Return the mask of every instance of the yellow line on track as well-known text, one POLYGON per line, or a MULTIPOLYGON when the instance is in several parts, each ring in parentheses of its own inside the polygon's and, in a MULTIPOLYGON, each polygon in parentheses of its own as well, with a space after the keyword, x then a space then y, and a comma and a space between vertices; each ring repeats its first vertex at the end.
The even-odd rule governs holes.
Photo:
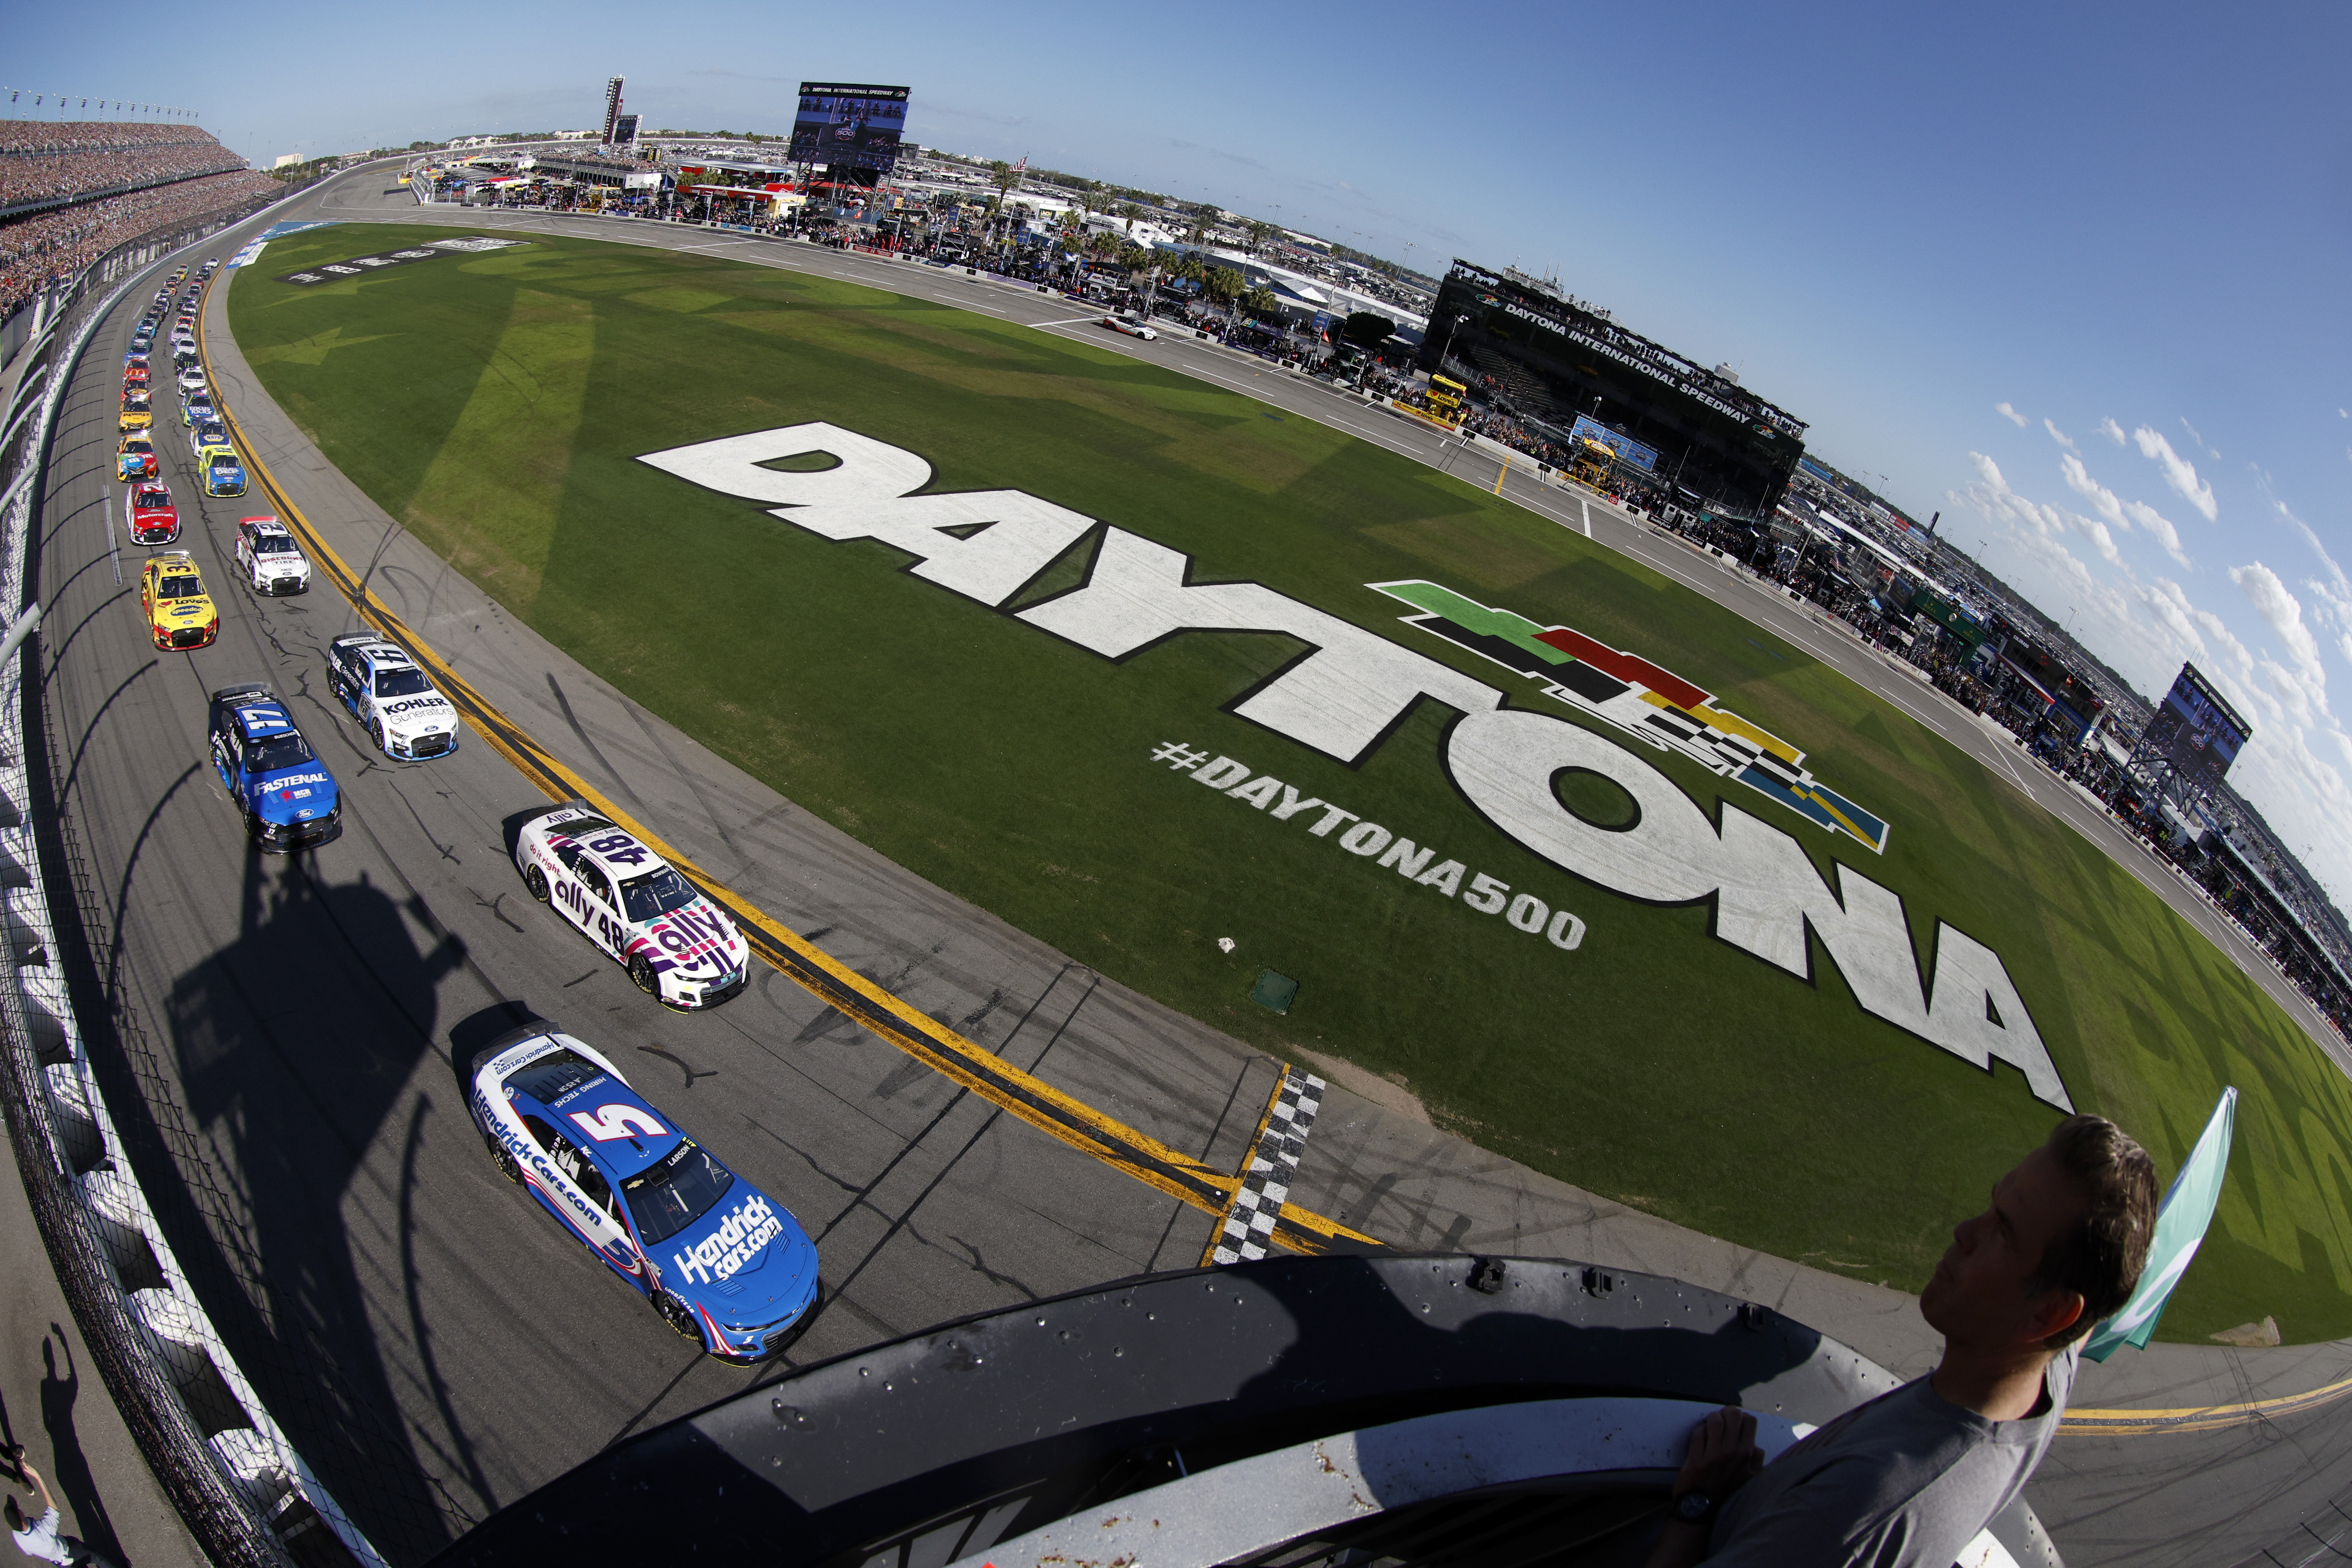
MULTIPOLYGON (((284 521, 300 536, 312 557, 364 620, 408 651, 470 719, 483 739, 554 801, 581 800, 656 850, 730 912, 758 953, 783 974, 860 1025, 1013 1117, 1192 1207, 1222 1217, 1239 1180, 1117 1121, 989 1052, 831 956, 715 879, 572 772, 476 690, 377 597, 309 522, 272 473, 214 384, 216 405, 284 521)), ((1379 1247, 1373 1238, 1312 1212, 1286 1208, 1275 1239, 1298 1252, 1320 1253, 1336 1241, 1379 1247)), ((202 311, 197 325, 198 349, 212 384, 202 311)))
POLYGON ((2352 1376, 2300 1394, 2210 1406, 2166 1409, 2070 1409, 2062 1419, 2061 1436, 2137 1436, 2216 1431, 2319 1409, 2352 1394, 2352 1376))

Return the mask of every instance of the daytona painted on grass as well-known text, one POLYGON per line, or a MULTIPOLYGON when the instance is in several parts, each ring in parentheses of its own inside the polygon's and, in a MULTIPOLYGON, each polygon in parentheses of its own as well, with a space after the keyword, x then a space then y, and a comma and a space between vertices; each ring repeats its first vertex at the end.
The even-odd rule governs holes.
MULTIPOLYGON (((1293 1041, 1405 1078, 1454 1131, 1570 1182, 1780 1256, 1916 1289, 1988 1181, 2068 1102, 2120 1119, 2171 1170, 2226 1083, 2242 1089, 2239 1145, 2212 1237, 2163 1324, 2180 1339, 2272 1314, 2295 1341, 2352 1334, 2352 1087, 2258 988, 2119 866, 1910 719, 1725 609, 1563 529, 1372 445, 1094 345, 880 290, 689 255, 533 234, 529 246, 300 287, 240 275, 228 300, 233 332, 275 398, 362 489, 545 637, 800 805, 1099 970, 1276 1054, 1293 1041), (726 455, 687 476, 677 454, 821 425, 841 437, 726 455), (1247 1000, 1264 968, 1301 982, 1286 1017, 1247 1000)), ((344 226, 272 242, 287 269, 445 236, 412 226, 344 226)))

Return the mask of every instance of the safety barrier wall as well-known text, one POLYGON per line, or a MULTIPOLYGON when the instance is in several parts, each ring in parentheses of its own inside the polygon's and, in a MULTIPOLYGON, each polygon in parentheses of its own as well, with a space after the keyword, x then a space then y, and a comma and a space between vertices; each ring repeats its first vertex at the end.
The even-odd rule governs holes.
MULTIPOLYGON (((0 984, 0 1101, 28 1197, 58 1278, 101 1375, 143 1455, 206 1555, 219 1564, 382 1567, 383 1559, 334 1501, 270 1415, 205 1312, 139 1184, 94 1073, 70 998, 45 880, 52 882, 85 931, 97 906, 70 820, 34 807, 48 798, 38 641, 30 638, 0 669, 0 918, 13 984, 0 984)), ((0 606, 26 607, 51 437, 74 368, 95 330, 152 261, 247 216, 247 210, 168 237, 144 236, 108 254, 61 289, 0 427, 0 606)))

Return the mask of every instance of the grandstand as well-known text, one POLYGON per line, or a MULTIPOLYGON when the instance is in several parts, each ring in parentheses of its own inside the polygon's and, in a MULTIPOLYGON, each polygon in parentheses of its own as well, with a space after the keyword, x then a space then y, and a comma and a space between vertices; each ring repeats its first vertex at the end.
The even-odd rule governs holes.
POLYGON ((1461 377, 1520 444, 1567 467, 1582 447, 1573 431, 1580 416, 1650 456, 1638 466, 1611 461, 1608 488, 1656 507, 1676 506, 1760 523, 1773 516, 1801 454, 1805 424, 1741 386, 1727 373, 1708 369, 1615 323, 1605 314, 1563 296, 1554 285, 1506 268, 1498 274, 1457 258, 1442 285, 1419 355, 1423 369, 1461 377))
POLYGON ((5 322, 48 285, 72 278, 111 249, 144 235, 198 223, 211 215, 248 208, 281 189, 269 176, 252 170, 209 134, 186 124, 97 121, 58 122, 0 121, 0 322, 5 322))

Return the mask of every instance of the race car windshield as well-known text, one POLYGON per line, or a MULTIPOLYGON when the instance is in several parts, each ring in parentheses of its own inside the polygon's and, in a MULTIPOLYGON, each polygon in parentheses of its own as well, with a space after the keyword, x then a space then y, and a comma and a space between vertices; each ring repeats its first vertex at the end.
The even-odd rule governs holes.
POLYGON ((307 763, 315 760, 312 752, 299 735, 284 735, 255 742, 248 751, 247 766, 249 773, 269 773, 307 763))
POLYGON ((634 921, 646 922, 693 901, 698 897, 697 890, 673 869, 667 867, 649 874, 619 884, 627 915, 634 921))
POLYGON ((157 596, 161 599, 192 598, 205 596, 201 582, 194 575, 181 575, 163 578, 158 584, 157 596))
POLYGON ((699 1218, 724 1197, 736 1178, 688 1139, 651 1171, 622 1184, 642 1243, 649 1246, 664 1241, 699 1218))
POLYGON ((411 668, 381 672, 375 678, 374 694, 378 697, 401 697, 419 695, 430 691, 430 684, 422 671, 411 668))
MULTIPOLYGON (((297 553, 296 549, 289 536, 263 534, 256 537, 253 548, 257 555, 277 555, 297 553)), ((229 459, 218 459, 215 467, 233 467, 229 459)))

